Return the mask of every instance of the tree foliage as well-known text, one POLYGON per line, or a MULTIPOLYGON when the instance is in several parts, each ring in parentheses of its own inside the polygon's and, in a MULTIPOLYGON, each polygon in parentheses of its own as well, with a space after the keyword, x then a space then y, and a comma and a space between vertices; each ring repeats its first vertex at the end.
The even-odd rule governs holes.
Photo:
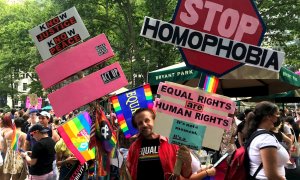
MULTIPOLYGON (((106 63, 120 62, 131 87, 139 86, 147 80, 147 72, 170 65, 181 61, 181 57, 176 47, 169 45, 153 41, 139 36, 143 21, 145 16, 148 16, 165 21, 170 21, 173 15, 178 0, 88 0, 84 1, 78 0, 25 0, 22 2, 14 4, 8 4, 6 0, 0 0, 0 10, 1 8, 0 21, 1 25, 0 30, 0 95, 6 94, 17 95, 12 85, 12 80, 18 78, 13 76, 15 72, 34 72, 35 66, 41 62, 41 58, 28 31, 39 24, 72 7, 75 6, 81 17, 91 36, 94 37, 102 33, 106 34, 115 53, 115 57, 106 63)), ((280 47, 286 52, 286 62, 295 69, 300 68, 300 44, 299 40, 300 32, 300 0, 255 0, 258 8, 267 26, 267 30, 265 40, 262 46, 273 47, 280 47)), ((36 76, 32 76, 31 92, 42 95, 41 86, 36 76)))

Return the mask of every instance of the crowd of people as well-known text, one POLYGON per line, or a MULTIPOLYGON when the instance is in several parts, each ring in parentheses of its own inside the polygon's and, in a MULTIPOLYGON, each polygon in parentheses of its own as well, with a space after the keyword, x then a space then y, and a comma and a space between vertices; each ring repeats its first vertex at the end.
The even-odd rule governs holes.
MULTIPOLYGON (((21 110, 17 111, 13 110, 10 112, 1 112, 0 119, 1 123, 0 136, 1 144, 0 142, 1 157, 3 161, 0 171, 0 177, 4 180, 20 180, 28 178, 33 179, 47 180, 48 179, 68 179, 74 169, 79 162, 68 149, 58 133, 57 128, 63 121, 61 118, 56 118, 52 109, 50 112, 44 111, 39 111, 35 109, 28 109, 28 111, 21 110), (18 137, 18 149, 12 149, 12 141, 14 136, 18 137), (67 174, 65 173, 67 168, 67 174)), ((75 114, 71 113, 65 117, 65 120, 72 118, 75 114)), ((81 174, 81 179, 84 179, 84 173, 81 174)))
MULTIPOLYGON (((62 119, 55 116, 52 110, 49 112, 32 109, 25 112, 22 110, 1 113, 0 148, 1 152, 0 163, 1 167, 0 172, 1 179, 8 180, 12 179, 19 180, 28 178, 27 173, 29 173, 30 179, 68 179, 76 173, 74 169, 80 165, 78 161, 69 150, 57 131, 57 127, 63 122, 75 116, 77 112, 72 112, 62 119), (18 138, 18 150, 12 150, 13 138, 16 134, 18 138)), ((300 111, 281 110, 273 103, 264 101, 257 104, 254 109, 247 109, 239 115, 232 117, 236 120, 232 122, 231 129, 224 132, 219 151, 215 153, 219 157, 228 152, 229 156, 225 162, 229 162, 231 156, 237 148, 244 145, 254 132, 264 130, 271 132, 262 134, 254 138, 247 150, 249 155, 250 167, 249 171, 251 176, 257 179, 285 179, 285 173, 286 169, 292 169, 299 166, 299 158, 291 155, 292 146, 294 142, 299 142, 300 124, 300 111)), ((153 110, 145 108, 140 108, 134 114, 132 120, 132 125, 138 130, 138 134, 130 139, 130 146, 126 155, 124 159, 127 175, 134 180, 151 179, 190 179, 194 180, 203 179, 209 176, 218 176, 220 169, 213 167, 207 163, 204 165, 197 151, 191 150, 184 146, 179 146, 169 143, 168 138, 153 132, 156 116, 153 110), (183 163, 179 172, 179 177, 174 175, 175 168, 176 170, 177 161, 183 163)), ((87 179, 87 171, 75 175, 80 179, 87 179)), ((121 179, 118 175, 113 179, 121 179)), ((224 169, 223 173, 227 174, 224 169)))

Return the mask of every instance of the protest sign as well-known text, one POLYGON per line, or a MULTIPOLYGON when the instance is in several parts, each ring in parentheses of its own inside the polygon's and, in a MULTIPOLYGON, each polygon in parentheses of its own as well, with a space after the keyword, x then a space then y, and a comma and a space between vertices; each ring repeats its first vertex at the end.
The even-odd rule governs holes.
POLYGON ((97 36, 68 50, 63 52, 52 58, 40 64, 35 68, 41 82, 42 86, 46 89, 83 69, 85 69, 98 63, 104 62, 114 56, 114 53, 104 33, 97 36))
POLYGON ((158 94, 176 99, 177 99, 177 103, 181 102, 178 100, 183 100, 183 105, 185 105, 189 108, 196 109, 195 104, 199 104, 203 105, 204 110, 206 108, 214 109, 214 110, 222 112, 227 113, 226 115, 234 113, 236 104, 228 97, 216 94, 203 91, 204 90, 189 87, 174 83, 169 82, 165 83, 160 83, 157 92, 158 94))
POLYGON ((72 7, 66 11, 43 23, 33 28, 29 32, 33 39, 38 49, 41 56, 45 60, 61 52, 65 49, 89 37, 90 36, 79 15, 75 7, 72 7))
POLYGON ((30 95, 26 97, 26 108, 31 109, 41 109, 42 107, 42 99, 41 97, 37 97, 37 95, 35 94, 30 94, 30 95))
POLYGON ((134 135, 138 133, 137 129, 132 126, 132 116, 135 111, 140 108, 148 108, 152 109, 153 107, 153 99, 151 89, 149 84, 147 84, 140 87, 127 91, 116 96, 111 97, 111 101, 112 103, 117 116, 118 122, 126 138, 129 138, 134 135))
MULTIPOLYGON (((156 113, 156 118, 153 131, 171 139, 172 137, 172 131, 173 124, 177 121, 175 120, 180 120, 188 123, 191 124, 183 119, 166 114, 162 112, 160 112, 157 108, 156 113)), ((203 138, 201 132, 200 134, 202 141, 202 145, 200 139, 198 143, 197 142, 197 147, 205 147, 216 150, 219 150, 220 146, 220 142, 221 142, 224 131, 224 129, 212 126, 205 126, 205 133, 203 138)), ((196 142, 189 142, 190 138, 186 138, 187 142, 184 144, 188 146, 193 145, 193 150, 196 146, 192 144, 196 142)), ((204 127, 204 125, 193 123, 195 127, 198 126, 204 127)), ((180 132, 183 133, 190 134, 189 132, 180 132)), ((183 144, 183 141, 179 143, 183 144)))
POLYGON ((174 83, 167 82, 165 83, 160 83, 157 93, 160 94, 160 99, 155 100, 154 107, 157 115, 156 122, 154 126, 154 131, 165 136, 167 136, 176 144, 181 145, 185 145, 193 149, 198 149, 202 146, 217 150, 219 149, 224 130, 229 130, 232 123, 232 118, 227 116, 235 112, 235 103, 228 97, 206 92, 202 90, 188 87, 174 83), (197 139, 197 135, 202 138, 197 139))
POLYGON ((82 164, 89 160, 91 160, 95 158, 95 149, 91 149, 91 151, 88 147, 88 144, 90 139, 91 129, 91 124, 92 122, 90 117, 88 113, 87 112, 83 112, 74 118, 68 121, 62 125, 57 128, 57 129, 65 143, 68 148, 80 162, 82 164))
POLYGON ((220 115, 209 112, 204 111, 202 110, 198 112, 194 109, 191 109, 172 102, 168 102, 162 98, 160 100, 156 100, 155 103, 155 107, 156 111, 158 111, 168 115, 182 119, 189 122, 197 124, 208 125, 218 127, 227 130, 229 129, 232 121, 232 118, 230 118, 226 116, 220 116, 220 115))
POLYGON ((192 149, 197 150, 201 149, 201 147, 204 135, 206 130, 206 126, 203 126, 195 124, 180 120, 176 119, 174 119, 172 126, 171 132, 169 136, 170 143, 180 145, 185 145, 189 148, 192 149))
MULTIPOLYGON (((266 27, 253 0, 238 0, 240 1, 230 0, 223 1, 217 0, 198 0, 194 1, 188 0, 179 0, 176 7, 173 18, 171 22, 177 25, 202 32, 206 32, 213 35, 226 38, 245 43, 259 46, 263 39, 266 29, 266 27)), ((184 60, 189 67, 214 74, 218 76, 221 76, 243 65, 242 63, 236 61, 232 61, 218 57, 191 50, 184 48, 178 48, 184 60)))
POLYGON ((67 85, 62 88, 55 91, 49 94, 48 97, 55 112, 57 117, 61 117, 69 112, 74 110, 103 96, 107 95, 107 94, 127 85, 128 83, 119 63, 117 62, 111 65, 104 68, 81 79, 77 81, 67 85))
MULTIPOLYGON (((260 68, 267 69, 273 71, 279 72, 280 69, 284 60, 284 53, 282 52, 276 51, 245 43, 206 33, 190 29, 159 20, 148 17, 145 17, 143 27, 140 34, 141 36, 157 41, 165 43, 192 50, 223 59, 235 61, 248 64, 260 68)), ((213 66, 216 67, 215 63, 213 66)))

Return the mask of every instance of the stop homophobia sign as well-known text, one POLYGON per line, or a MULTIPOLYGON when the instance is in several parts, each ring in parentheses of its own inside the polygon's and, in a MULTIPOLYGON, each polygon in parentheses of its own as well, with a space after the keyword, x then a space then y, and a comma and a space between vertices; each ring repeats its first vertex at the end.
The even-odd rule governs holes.
POLYGON ((284 60, 284 53, 240 42, 198 31, 190 29, 159 20, 148 17, 144 17, 144 24, 140 34, 141 36, 157 41, 174 45, 180 47, 200 52, 214 56, 239 62, 249 64, 249 65, 273 71, 279 72, 280 69, 284 60))

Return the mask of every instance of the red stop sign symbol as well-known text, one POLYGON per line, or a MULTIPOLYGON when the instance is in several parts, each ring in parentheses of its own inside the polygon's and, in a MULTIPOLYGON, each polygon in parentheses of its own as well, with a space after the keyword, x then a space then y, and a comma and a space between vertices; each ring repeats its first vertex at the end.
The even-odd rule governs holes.
MULTIPOLYGON (((260 45, 265 32, 265 26, 252 0, 183 0, 179 0, 177 6, 173 19, 174 24, 206 33, 254 45, 260 45)), ((203 53, 184 48, 179 48, 183 58, 188 66, 197 69, 208 72, 217 76, 221 76, 243 65, 243 63, 237 62, 203 53)))

